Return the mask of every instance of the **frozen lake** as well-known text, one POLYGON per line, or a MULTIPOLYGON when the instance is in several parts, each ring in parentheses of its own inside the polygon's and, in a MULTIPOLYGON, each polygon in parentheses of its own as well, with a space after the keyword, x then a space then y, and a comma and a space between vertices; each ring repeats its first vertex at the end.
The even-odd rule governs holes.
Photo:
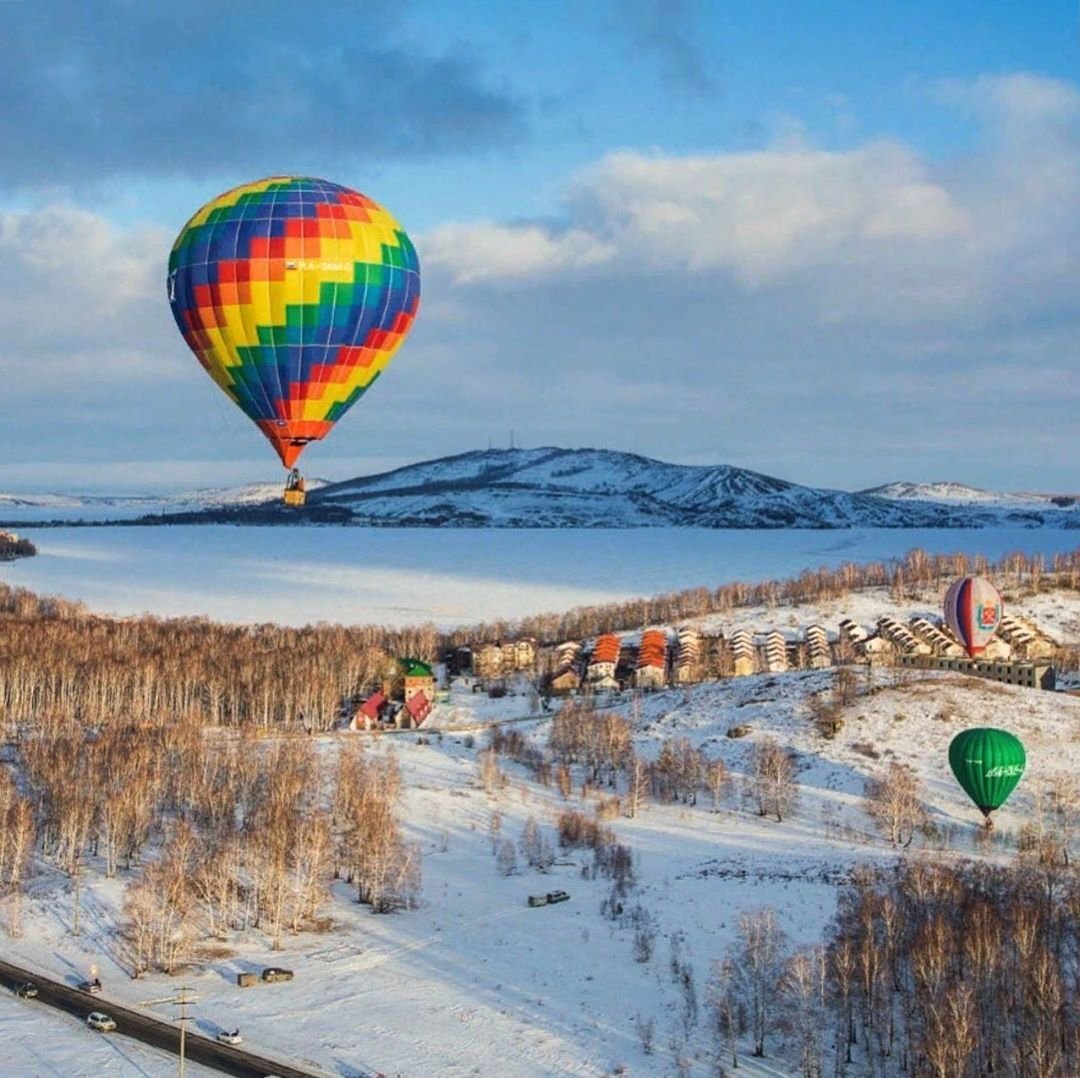
POLYGON ((226 621, 301 624, 323 621, 401 625, 431 621, 443 627, 656 594, 694 586, 797 575, 803 569, 894 558, 917 546, 936 553, 963 551, 995 558, 1014 550, 1048 555, 1080 546, 1077 531, 1020 528, 952 529, 750 530, 660 529, 618 530, 378 529, 319 527, 168 526, 148 527, 25 529, 40 550, 38 557, 0 565, 0 579, 38 592, 82 600, 95 611, 114 614, 205 615, 226 621))

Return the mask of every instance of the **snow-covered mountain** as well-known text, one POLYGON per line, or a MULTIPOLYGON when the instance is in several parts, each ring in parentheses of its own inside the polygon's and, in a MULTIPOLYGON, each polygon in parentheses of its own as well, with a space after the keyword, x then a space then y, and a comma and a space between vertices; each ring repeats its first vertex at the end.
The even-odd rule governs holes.
POLYGON ((170 497, 113 498, 71 495, 0 495, 0 522, 142 520, 148 523, 336 523, 375 526, 532 527, 710 527, 715 528, 980 527, 1001 524, 1080 528, 1080 498, 1031 494, 995 494, 952 483, 919 484, 897 483, 855 493, 807 487, 737 467, 675 465, 621 451, 549 448, 475 451, 411 465, 386 473, 334 483, 309 479, 308 507, 301 512, 281 506, 279 484, 251 484, 237 488, 203 490, 170 497))
POLYGON ((1069 526, 1080 518, 1050 503, 979 507, 931 500, 885 497, 869 492, 852 493, 806 487, 744 469, 727 466, 689 466, 669 464, 633 454, 595 449, 540 448, 476 451, 413 465, 384 474, 328 485, 309 500, 314 505, 348 508, 356 523, 419 526, 552 527, 617 527, 684 526, 737 528, 952 527, 976 527, 996 523, 1069 526))
POLYGON ((896 482, 863 490, 858 493, 900 501, 917 501, 957 505, 971 505, 1010 508, 1039 509, 1074 509, 1080 506, 1080 496, 1076 495, 1023 492, 993 492, 953 482, 940 481, 931 483, 896 482))

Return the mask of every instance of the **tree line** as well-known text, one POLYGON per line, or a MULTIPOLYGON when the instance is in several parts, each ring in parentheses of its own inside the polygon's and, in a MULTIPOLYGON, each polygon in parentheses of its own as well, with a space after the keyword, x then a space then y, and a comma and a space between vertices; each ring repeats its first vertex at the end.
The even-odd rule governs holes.
POLYGON ((99 728, 115 722, 140 723, 168 720, 210 726, 328 730, 341 715, 343 706, 380 679, 401 655, 432 661, 439 647, 434 626, 397 629, 327 625, 291 628, 274 625, 234 626, 203 619, 109 618, 89 616, 61 600, 40 600, 23 590, 0 588, 0 671, 0 708, 9 736, 21 725, 47 729, 73 722, 99 728))
POLYGON ((1048 562, 1042 555, 1011 552, 992 562, 982 555, 931 554, 917 547, 895 562, 845 563, 833 569, 824 567, 781 580, 772 579, 756 583, 732 582, 715 588, 697 587, 655 596, 607 604, 576 607, 566 612, 542 614, 515 620, 501 619, 460 628, 443 635, 446 647, 495 643, 521 637, 532 637, 542 645, 553 645, 566 640, 580 640, 606 632, 629 631, 653 624, 670 624, 749 606, 799 605, 843 598, 858 590, 883 586, 906 598, 968 573, 992 574, 999 587, 1016 593, 1058 589, 1080 590, 1080 550, 1056 554, 1048 562))

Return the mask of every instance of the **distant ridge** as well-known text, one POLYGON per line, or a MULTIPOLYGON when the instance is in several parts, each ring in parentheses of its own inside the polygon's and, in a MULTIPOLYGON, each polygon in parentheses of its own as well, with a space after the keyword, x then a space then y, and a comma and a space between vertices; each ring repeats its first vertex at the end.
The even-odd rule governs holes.
POLYGON ((864 490, 858 493, 906 501, 915 500, 960 505, 999 506, 1005 508, 1058 508, 1065 509, 1075 507, 1080 499, 1078 495, 1058 495, 1028 492, 992 492, 954 482, 941 481, 930 483, 896 482, 864 490))
MULTIPOLYGON (((953 483, 894 483, 854 493, 808 487, 738 467, 676 465, 617 450, 546 448, 478 450, 410 465, 384 473, 335 483, 309 482, 308 507, 299 511, 282 507, 277 484, 190 493, 172 498, 85 499, 87 522, 103 523, 154 524, 189 523, 284 524, 316 523, 403 527, 576 528, 696 527, 741 529, 882 527, 891 528, 974 528, 998 525, 1080 528, 1080 499, 1069 495, 996 494, 953 483)), ((21 497, 21 524, 30 505, 46 516, 57 502, 29 495, 21 497)), ((80 500, 74 495, 66 497, 63 523, 73 524, 80 500)), ((6 497, 0 494, 0 518, 6 497)))
POLYGON ((635 454, 609 450, 544 447, 533 449, 494 449, 468 452, 326 486, 310 497, 311 504, 349 509, 356 524, 410 526, 551 527, 649 527, 682 526, 722 528, 978 527, 1004 523, 1031 527, 1080 525, 1080 515, 1064 511, 1070 507, 1034 500, 1014 506, 992 503, 984 507, 899 494, 889 488, 855 493, 807 487, 738 467, 673 465, 635 454))

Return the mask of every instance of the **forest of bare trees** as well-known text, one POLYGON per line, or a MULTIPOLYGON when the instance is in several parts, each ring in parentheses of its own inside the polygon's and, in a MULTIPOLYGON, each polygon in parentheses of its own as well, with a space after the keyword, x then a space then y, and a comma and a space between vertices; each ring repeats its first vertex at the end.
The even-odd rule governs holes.
POLYGON ((980 1078, 996 1074, 1027 1078, 1067 1078, 1080 1073, 1080 878, 1075 867, 1043 864, 1022 858, 1006 866, 964 861, 947 865, 907 859, 890 868, 858 866, 841 892, 838 910, 823 945, 792 949, 769 908, 743 913, 734 946, 713 964, 708 990, 718 1069, 727 1074, 738 1065, 739 1046, 749 1037, 752 1055, 784 1053, 806 1078, 846 1074, 884 1078, 980 1078))
POLYGON ((152 726, 111 724, 97 731, 67 723, 28 733, 19 742, 15 771, 25 776, 27 793, 21 797, 9 769, 0 772, 0 884, 13 900, 8 929, 17 931, 18 896, 32 850, 75 880, 91 863, 112 877, 120 868, 136 872, 126 890, 124 929, 132 975, 157 968, 170 973, 189 960, 200 945, 257 927, 275 950, 286 935, 318 927, 332 881, 339 877, 354 885, 357 900, 381 913, 414 903, 420 888, 420 856, 414 845, 405 842, 395 813, 402 785, 394 756, 369 753, 355 741, 334 755, 320 752, 308 737, 260 738, 249 731, 209 733, 192 723, 152 726))
POLYGON ((182 721, 211 726, 256 726, 264 728, 326 730, 340 717, 343 702, 374 683, 399 656, 434 659, 439 641, 434 626, 398 630, 321 625, 298 630, 274 625, 230 626, 203 619, 159 619, 147 616, 123 620, 87 616, 60 601, 44 600, 0 586, 0 614, 4 614, 0 636, 0 707, 8 732, 21 725, 45 726, 74 722, 97 727, 115 723, 182 721))

